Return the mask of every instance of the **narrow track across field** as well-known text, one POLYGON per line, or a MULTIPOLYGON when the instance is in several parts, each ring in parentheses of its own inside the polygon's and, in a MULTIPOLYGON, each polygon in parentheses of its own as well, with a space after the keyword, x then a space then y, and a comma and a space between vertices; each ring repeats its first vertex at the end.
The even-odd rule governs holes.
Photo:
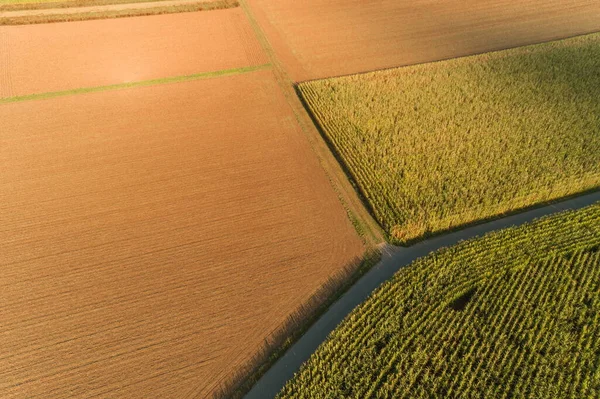
POLYGON ((65 15, 113 11, 150 9, 160 7, 168 7, 201 3, 208 3, 214 0, 167 0, 157 2, 129 3, 95 6, 76 7, 64 8, 38 9, 32 10, 4 11, 0 12, 0 18, 19 17, 47 15, 65 15))
POLYGON ((408 265, 415 260, 441 248, 454 245, 461 241, 469 239, 497 230, 513 226, 518 226, 532 221, 538 218, 567 210, 579 209, 592 204, 600 200, 600 191, 577 197, 509 216, 429 239, 407 248, 387 246, 384 252, 382 261, 375 266, 359 280, 312 325, 309 329, 262 377, 245 397, 247 399, 263 399, 275 397, 285 384, 299 370, 301 366, 347 315, 357 306, 368 298, 371 293, 403 267, 408 265))

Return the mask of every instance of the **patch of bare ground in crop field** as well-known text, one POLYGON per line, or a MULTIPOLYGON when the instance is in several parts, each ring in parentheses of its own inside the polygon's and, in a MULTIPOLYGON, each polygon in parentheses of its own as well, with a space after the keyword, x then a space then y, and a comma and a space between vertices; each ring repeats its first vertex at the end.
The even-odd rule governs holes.
POLYGON ((294 81, 301 81, 349 74, 456 57, 557 39, 600 30, 600 2, 593 0, 526 0, 522 1, 506 0, 414 0, 342 0, 247 0, 278 56, 294 81))
POLYGON ((0 105, 0 243, 0 398, 69 398, 76 397, 162 398, 205 397, 258 349, 267 335, 331 276, 363 253, 363 246, 296 122, 270 70, 235 76, 0 105))
POLYGON ((153 16, 19 26, 0 26, 0 67, 4 67, 0 74, 0 98, 47 92, 62 91, 84 87, 92 87, 215 71, 264 64, 267 60, 241 8, 153 16))

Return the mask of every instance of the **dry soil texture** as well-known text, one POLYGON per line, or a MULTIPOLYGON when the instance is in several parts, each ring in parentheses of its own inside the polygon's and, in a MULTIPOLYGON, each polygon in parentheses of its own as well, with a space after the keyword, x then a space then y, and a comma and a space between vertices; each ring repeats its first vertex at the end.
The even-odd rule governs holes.
POLYGON ((222 78, 0 105, 0 328, 0 398, 68 398, 75 397, 164 398, 205 397, 242 362, 250 358, 266 336, 330 276, 362 253, 363 247, 269 70, 222 78))
POLYGON ((551 40, 600 30, 600 2, 592 0, 387 0, 247 0, 276 53, 293 80, 298 81, 350 74, 398 66, 432 61, 551 40))
POLYGON ((0 98, 47 92, 61 91, 83 87, 91 87, 230 69, 266 63, 266 58, 241 8, 230 9, 144 17, 137 17, 92 21, 0 27, 0 98))

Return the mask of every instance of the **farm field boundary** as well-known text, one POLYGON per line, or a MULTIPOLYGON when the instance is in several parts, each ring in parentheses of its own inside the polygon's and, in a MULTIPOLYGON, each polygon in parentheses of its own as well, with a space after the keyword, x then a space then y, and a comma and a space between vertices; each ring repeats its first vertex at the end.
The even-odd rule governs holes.
POLYGON ((505 229, 443 249, 413 262, 376 290, 343 321, 277 397, 282 398, 318 397, 384 397, 404 398, 427 397, 460 398, 464 397, 517 398, 595 397, 600 387, 597 371, 600 360, 597 344, 600 334, 600 203, 538 219, 523 226, 505 229))
MULTIPOLYGON (((145 16, 217 10, 239 7, 239 3, 235 0, 201 1, 202 2, 185 0, 186 1, 170 1, 127 4, 123 3, 85 7, 25 10, 21 11, 0 11, 0 25, 20 25, 50 23, 69 22, 103 19, 145 16)), ((69 3, 59 3, 63 5, 69 3)))
POLYGON ((302 83, 297 87, 323 136, 392 242, 405 245, 424 238, 594 189, 600 184, 600 158, 598 81, 594 73, 600 66, 600 33, 563 40, 446 61, 302 83))
POLYGON ((6 382, 0 385, 0 396, 42 396, 49 399, 86 395, 149 398, 209 397, 226 380, 255 355, 296 309, 309 300, 331 277, 357 266, 365 250, 311 148, 296 123, 271 69, 229 76, 39 100, 0 105, 3 173, 0 181, 1 263, 0 298, 8 312, 2 325, 2 349, 12 357, 0 361, 6 382))
POLYGON ((296 82, 345 75, 464 56, 548 41, 594 32, 600 30, 600 4, 592 0, 584 0, 571 2, 538 0, 481 2, 476 0, 461 1, 457 0, 438 1, 424 0, 407 1, 387 0, 366 3, 360 0, 334 0, 326 2, 314 0, 297 1, 293 0, 245 0, 255 12, 257 20, 292 79, 296 82))
POLYGON ((19 97, 35 94, 65 92, 70 90, 117 85, 175 77, 179 77, 265 65, 269 62, 242 10, 238 7, 207 12, 168 14, 126 19, 109 19, 61 23, 12 26, 0 26, 0 98, 19 97))
POLYGON ((240 4, 255 33, 256 37, 273 66, 274 73, 288 103, 292 109, 295 117, 310 143, 340 200, 345 208, 350 219, 358 232, 369 247, 375 248, 381 246, 385 240, 384 234, 380 227, 357 194, 355 188, 348 179, 340 164, 333 155, 329 147, 313 122, 310 114, 297 95, 294 84, 285 66, 279 58, 269 38, 265 33, 262 26, 257 20, 254 7, 249 4, 247 0, 240 0, 240 4))
MULTIPOLYGON (((49 9, 54 10, 64 8, 69 8, 92 7, 110 5, 134 5, 140 3, 163 3, 169 0, 71 0, 59 1, 45 0, 33 2, 19 2, 0 0, 0 16, 2 12, 7 12, 33 10, 44 10, 49 9)), ((215 0, 186 0, 189 2, 215 2, 215 0)))
POLYGON ((169 77, 136 82, 132 82, 110 85, 95 87, 81 88, 63 91, 43 93, 5 98, 0 98, 0 104, 5 104, 17 102, 37 100, 81 94, 91 93, 114 90, 119 90, 151 86, 163 84, 169 84, 228 76, 249 73, 271 68, 271 64, 263 64, 265 65, 252 66, 227 70, 215 71, 182 76, 169 77))
POLYGON ((416 260, 442 248, 453 246, 463 241, 478 237, 499 230, 511 227, 517 227, 543 217, 569 210, 577 210, 587 207, 600 201, 600 192, 596 192, 496 220, 425 240, 406 248, 397 247, 393 252, 385 254, 382 260, 362 277, 317 320, 300 339, 293 344, 287 351, 263 376, 246 395, 244 399, 259 399, 274 398, 301 368, 302 366, 345 318, 384 283, 392 278, 398 271, 416 260))
POLYGON ((238 399, 243 397, 252 387, 275 363, 311 326, 338 299, 357 281, 369 270, 380 261, 383 251, 370 249, 366 251, 362 259, 351 264, 331 278, 294 312, 284 322, 271 336, 266 339, 263 346, 256 355, 233 375, 225 380, 218 391, 213 394, 213 399, 238 399))

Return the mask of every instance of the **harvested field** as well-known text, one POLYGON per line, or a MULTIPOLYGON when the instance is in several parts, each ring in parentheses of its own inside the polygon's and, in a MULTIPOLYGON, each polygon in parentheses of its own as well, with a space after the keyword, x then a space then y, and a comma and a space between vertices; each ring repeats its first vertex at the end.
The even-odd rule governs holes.
POLYGON ((302 83, 299 88, 323 131, 380 223, 394 242, 403 244, 437 233, 599 187, 600 181, 600 33, 574 38, 446 61, 302 83))
POLYGON ((300 81, 349 74, 461 56, 556 39, 600 30, 600 2, 593 0, 525 0, 521 1, 507 0, 486 1, 468 0, 384 0, 376 1, 354 0, 304 0, 245 0, 250 6, 278 56, 293 80, 300 81))
POLYGON ((264 338, 333 274, 362 254, 363 246, 298 126, 270 70, 229 77, 0 105, 0 241, 3 245, 0 254, 0 398, 69 398, 74 397, 163 398, 206 397, 262 344, 264 338))
POLYGON ((83 87, 91 87, 154 79, 171 76, 187 75, 264 64, 267 60, 241 8, 133 18, 20 26, 0 26, 0 98, 47 92, 61 91, 83 87))

